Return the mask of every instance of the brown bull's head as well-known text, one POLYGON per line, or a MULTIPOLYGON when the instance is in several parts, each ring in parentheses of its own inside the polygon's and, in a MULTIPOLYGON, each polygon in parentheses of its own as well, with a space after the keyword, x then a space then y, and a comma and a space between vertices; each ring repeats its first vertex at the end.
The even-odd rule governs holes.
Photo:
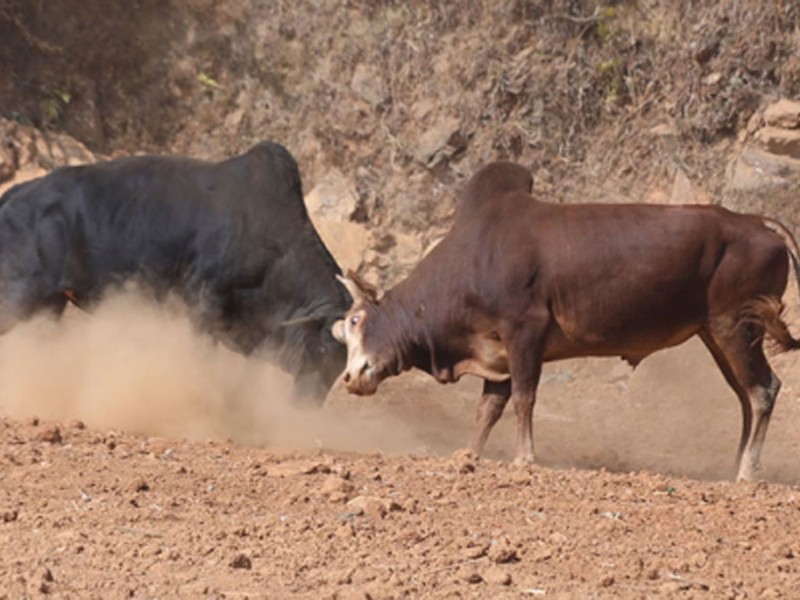
POLYGON ((360 395, 370 395, 374 394, 380 382, 389 375, 388 361, 382 359, 379 352, 370 346, 378 342, 379 336, 369 336, 368 328, 378 313, 379 298, 377 289, 360 278, 352 271, 348 271, 346 277, 336 276, 353 298, 353 304, 342 320, 337 321, 332 327, 333 338, 347 346, 347 363, 341 378, 348 392, 360 395))

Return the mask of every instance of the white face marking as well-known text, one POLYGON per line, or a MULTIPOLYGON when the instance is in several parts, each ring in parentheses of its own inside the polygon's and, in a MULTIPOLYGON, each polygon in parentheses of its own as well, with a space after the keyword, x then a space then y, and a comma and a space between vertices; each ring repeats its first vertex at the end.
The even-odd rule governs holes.
POLYGON ((349 311, 344 319, 335 323, 332 329, 332 333, 335 338, 347 346, 347 363, 342 376, 342 380, 348 392, 360 395, 369 395, 374 394, 379 383, 378 379, 375 359, 367 354, 363 347, 363 323, 367 313, 362 309, 349 311))

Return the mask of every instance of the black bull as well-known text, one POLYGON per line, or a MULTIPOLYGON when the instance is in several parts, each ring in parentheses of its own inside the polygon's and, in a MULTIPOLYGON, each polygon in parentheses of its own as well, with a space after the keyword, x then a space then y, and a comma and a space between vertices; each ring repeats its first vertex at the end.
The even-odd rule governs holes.
POLYGON ((0 334, 39 311, 48 310, 60 315, 69 299, 80 307, 91 308, 107 288, 132 278, 159 297, 174 291, 186 302, 195 325, 240 353, 267 351, 272 360, 295 377, 295 396, 302 401, 321 402, 345 364, 346 351, 330 334, 331 325, 350 306, 346 292, 334 277, 341 272, 312 225, 304 205, 297 163, 283 146, 264 141, 242 155, 215 164, 182 157, 142 156, 58 169, 44 177, 12 187, 0 200, 0 334))

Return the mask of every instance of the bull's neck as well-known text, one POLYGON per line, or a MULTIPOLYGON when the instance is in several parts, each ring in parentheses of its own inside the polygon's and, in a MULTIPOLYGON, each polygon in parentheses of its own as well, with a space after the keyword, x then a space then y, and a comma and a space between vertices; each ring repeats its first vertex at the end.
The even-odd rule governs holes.
POLYGON ((418 368, 429 373, 433 372, 432 366, 434 362, 435 350, 433 346, 433 334, 430 327, 430 320, 424 296, 401 285, 387 292, 380 304, 380 309, 382 325, 380 329, 385 333, 384 343, 391 345, 391 353, 396 358, 395 374, 413 368, 418 368))

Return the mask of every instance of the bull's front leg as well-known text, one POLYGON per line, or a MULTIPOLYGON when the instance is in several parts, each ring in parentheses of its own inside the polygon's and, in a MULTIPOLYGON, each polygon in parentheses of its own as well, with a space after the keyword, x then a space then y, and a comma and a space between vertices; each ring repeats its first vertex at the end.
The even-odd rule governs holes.
POLYGON ((478 408, 475 428, 469 449, 477 455, 481 455, 491 430, 501 416, 510 397, 511 391, 511 381, 495 382, 484 379, 483 391, 478 408))
POLYGON ((517 419, 517 446, 514 464, 534 463, 533 412, 536 400, 536 393, 542 368, 546 327, 546 323, 527 323, 513 345, 509 349, 511 380, 511 395, 517 419))
POLYGON ((516 390, 512 394, 513 403, 517 419, 517 446, 514 464, 529 464, 534 462, 533 421, 533 411, 536 399, 536 385, 532 386, 516 386, 516 390))

